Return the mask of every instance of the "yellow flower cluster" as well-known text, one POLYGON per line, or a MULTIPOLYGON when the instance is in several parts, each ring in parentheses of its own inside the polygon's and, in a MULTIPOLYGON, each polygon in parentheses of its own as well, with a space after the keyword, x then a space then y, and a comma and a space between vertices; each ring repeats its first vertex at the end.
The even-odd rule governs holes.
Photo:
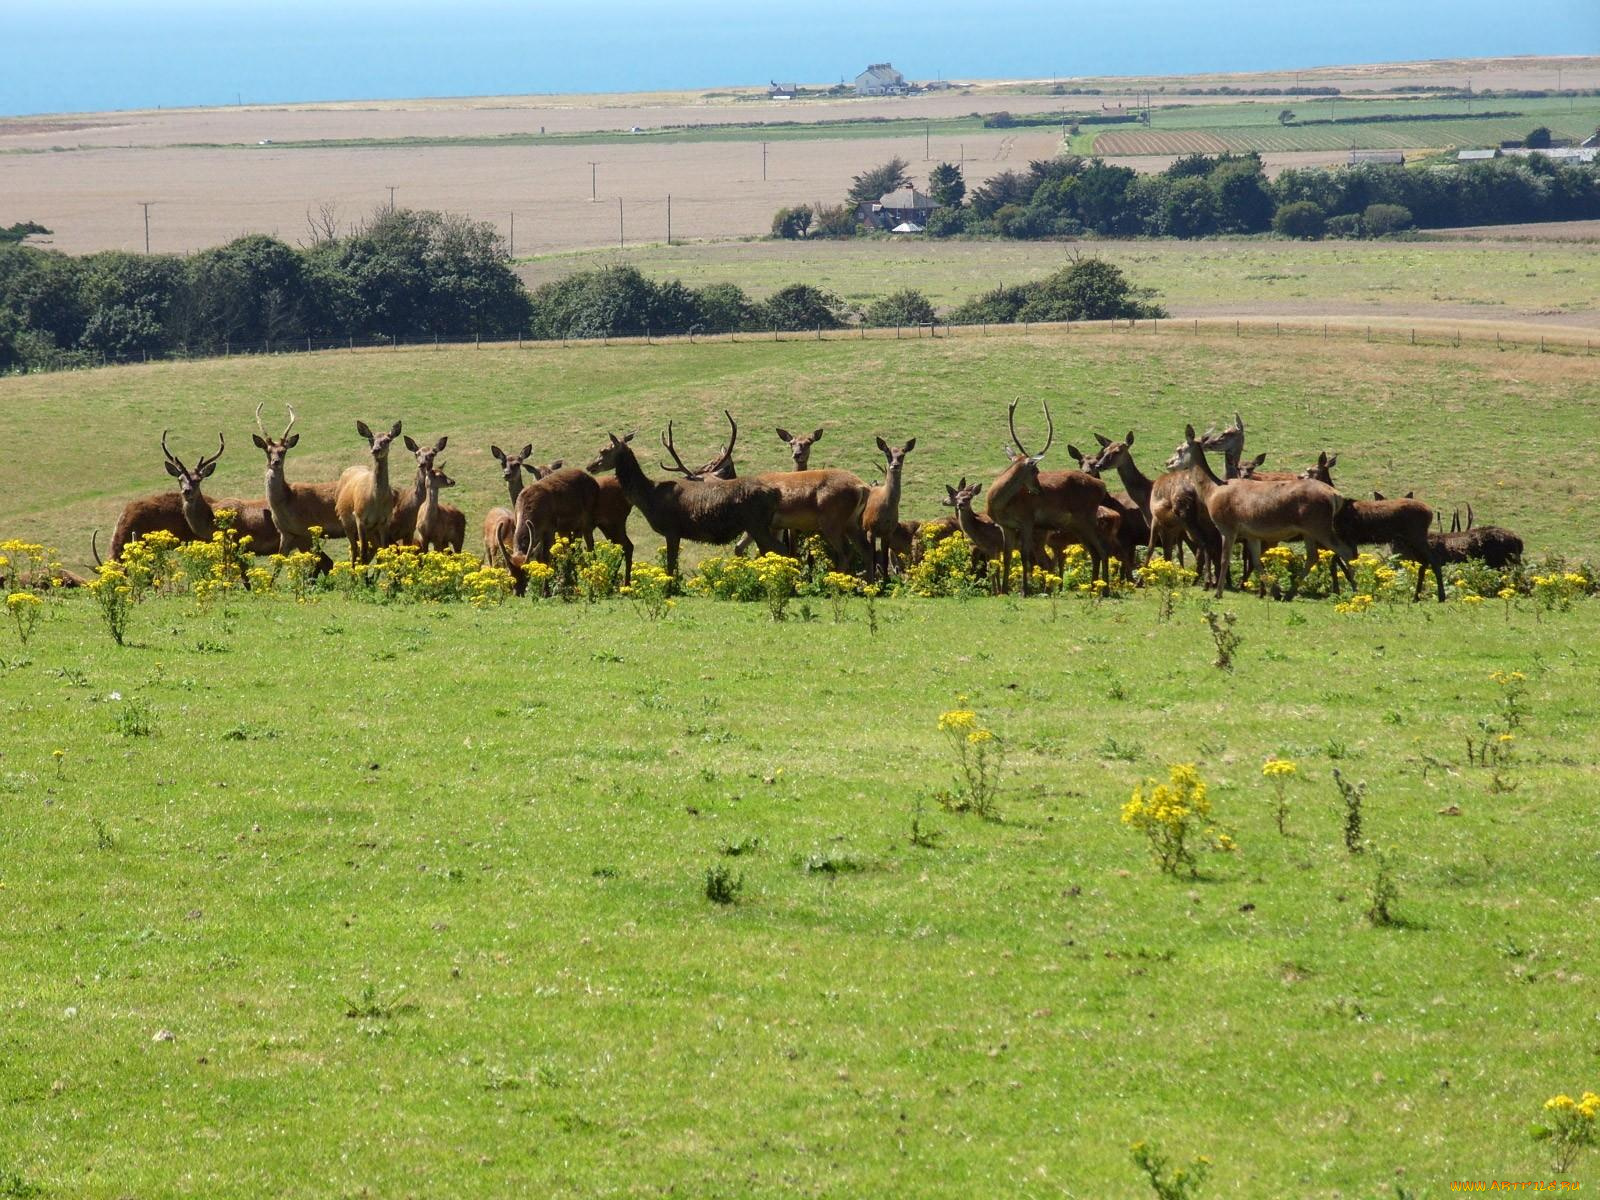
POLYGON ((1491 673, 1489 677, 1493 683, 1506 687, 1515 684, 1525 683, 1527 678, 1523 672, 1498 670, 1491 673))
POLYGON ((1580 1100, 1575 1100, 1565 1093, 1555 1096, 1545 1102, 1544 1109, 1551 1111, 1572 1113, 1587 1121, 1595 1121, 1600 1112, 1600 1095, 1593 1092, 1585 1091, 1580 1100))
POLYGON ((910 568, 903 578, 912 595, 923 598, 955 597, 976 594, 981 588, 980 581, 974 579, 972 572, 973 545, 963 534, 956 532, 937 541, 931 541, 927 534, 923 535, 924 549, 921 559, 910 568))
POLYGON ((1266 761, 1263 767, 1263 775, 1270 779, 1294 777, 1297 773, 1297 766, 1293 761, 1273 758, 1266 761))
POLYGON ((938 727, 941 732, 965 732, 975 730, 977 726, 977 716, 975 712, 969 709, 960 709, 943 712, 938 719, 938 727))
POLYGON ((1582 575, 1571 572, 1552 573, 1533 576, 1530 581, 1531 590, 1536 601, 1547 610, 1569 610, 1576 598, 1584 594, 1589 589, 1589 580, 1582 575))
POLYGON ((1136 572, 1136 577, 1144 586, 1172 590, 1179 589, 1193 582, 1196 577, 1195 571, 1180 564, 1175 560, 1162 557, 1151 559, 1136 572))
MULTIPOLYGON (((1149 844, 1152 856, 1162 872, 1173 874, 1186 864, 1193 872, 1195 861, 1190 841, 1212 810, 1207 789, 1194 764, 1174 764, 1169 767, 1169 782, 1161 785, 1149 779, 1144 787, 1136 788, 1121 812, 1122 823, 1144 834, 1149 844)), ((1226 846, 1214 836, 1215 843, 1221 849, 1234 849, 1230 838, 1226 846)))
POLYGON ((640 564, 633 569, 631 583, 620 589, 620 594, 633 600, 643 614, 649 619, 658 620, 665 616, 674 607, 675 602, 671 597, 673 578, 664 568, 653 564, 640 564))
POLYGON ((6 609, 16 628, 20 642, 26 646, 43 607, 43 601, 31 592, 10 593, 6 599, 6 609))
POLYGON ((513 581, 509 571, 502 567, 485 565, 475 555, 450 551, 422 551, 413 546, 400 545, 380 548, 368 564, 336 563, 331 574, 337 584, 366 583, 378 594, 391 598, 428 602, 468 601, 479 607, 500 603, 512 592, 513 581))
POLYGON ((1356 593, 1347 601, 1335 604, 1335 611, 1341 613, 1362 614, 1371 610, 1375 599, 1371 593, 1356 593))

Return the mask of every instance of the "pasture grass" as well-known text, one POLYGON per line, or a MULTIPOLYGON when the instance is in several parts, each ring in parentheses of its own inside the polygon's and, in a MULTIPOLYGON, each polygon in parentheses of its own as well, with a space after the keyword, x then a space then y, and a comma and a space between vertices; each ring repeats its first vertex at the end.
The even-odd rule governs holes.
POLYGON ((687 600, 657 624, 622 603, 514 602, 495 610, 233 595, 201 614, 179 597, 140 605, 126 647, 113 646, 84 597, 56 597, 25 652, 4 640, 0 698, 8 738, 0 765, 0 935, 9 968, 0 977, 0 1179, 25 1196, 702 1195, 1141 1195, 1130 1142, 1215 1160, 1209 1195, 1335 1197, 1437 1194, 1456 1178, 1549 1179, 1545 1153, 1525 1133, 1545 1097, 1595 1083, 1592 768, 1600 747, 1591 660, 1600 606, 1559 614, 1408 603, 1342 616, 1327 603, 1230 599, 1243 640, 1232 675, 1217 671, 1197 596, 1160 624, 1153 595, 1118 601, 879 601, 876 636, 855 601, 844 620, 771 622, 762 606, 687 600), (1195 761, 1238 854, 1202 854, 1198 879, 1160 877, 1118 812, 1135 785, 1195 761), (998 821, 942 811, 953 763, 937 717, 964 697, 1004 742, 998 821), (1529 676, 1510 795, 1464 764, 1463 741, 1499 703, 1491 671, 1529 676), (1393 928, 1364 920, 1375 857, 1344 850, 1333 768, 1368 785, 1364 829, 1375 847, 1397 847, 1393 928), (1263 761, 1296 760, 1287 837, 1276 832, 1263 761), (708 900, 708 875, 740 880, 731 904, 708 900), (141 705, 146 733, 129 735, 119 713, 141 705))
MULTIPOLYGON (((0 493, 7 497, 3 534, 56 545, 70 564, 87 561, 90 529, 100 527, 102 553, 124 499, 173 487, 158 456, 162 429, 185 461, 225 432, 229 444, 207 489, 213 499, 262 495, 264 458, 248 441, 256 402, 276 434, 294 403, 302 441, 287 461, 290 480, 330 479, 365 456, 354 422, 403 422, 416 438, 451 437, 444 461, 459 484, 447 497, 468 513, 468 547, 477 548, 483 511, 508 499, 488 446, 534 444, 536 460, 587 464, 611 430, 638 429, 647 469, 656 474, 656 439, 670 419, 685 460, 709 457, 727 436, 721 409, 730 407, 741 424, 736 460, 742 474, 788 467, 773 426, 828 428, 812 462, 878 479, 873 437, 919 440, 905 468, 903 511, 918 518, 939 517, 947 483, 997 474, 1006 435, 1005 403, 1020 396, 1019 427, 1031 450, 1044 444, 1039 398, 1050 399, 1058 436, 1046 465, 1068 466, 1067 444, 1093 447, 1092 433, 1137 435, 1134 459, 1152 477, 1172 452, 1187 421, 1202 427, 1244 414, 1250 454, 1266 451, 1271 469, 1306 466, 1324 449, 1341 453, 1337 481, 1348 496, 1411 491, 1446 511, 1470 501, 1479 519, 1516 528, 1534 555, 1550 551, 1594 557, 1600 545, 1592 519, 1598 494, 1582 430, 1596 427, 1593 358, 1478 345, 1414 346, 1259 333, 1244 338, 1164 326, 1170 333, 1042 330, 915 339, 761 340, 362 352, 227 359, 11 378, 0 382, 0 493)), ((631 533, 647 558, 659 543, 636 515, 631 533)), ((409 483, 405 457, 395 457, 395 480, 409 483)))
POLYGON ((1202 315, 1244 307, 1266 310, 1389 314, 1468 310, 1481 319, 1594 314, 1600 291, 1600 257, 1557 245, 1408 240, 1299 242, 1254 236, 1186 241, 1167 239, 1086 241, 1071 243, 956 239, 936 242, 863 238, 834 241, 721 241, 555 254, 521 261, 518 271, 532 287, 599 265, 632 264, 653 278, 677 278, 691 286, 734 281, 758 299, 799 280, 824 287, 859 307, 902 287, 918 288, 940 307, 950 307, 995 288, 1036 279, 1069 263, 1073 254, 1098 256, 1119 265, 1136 285, 1151 288, 1175 315, 1202 315))

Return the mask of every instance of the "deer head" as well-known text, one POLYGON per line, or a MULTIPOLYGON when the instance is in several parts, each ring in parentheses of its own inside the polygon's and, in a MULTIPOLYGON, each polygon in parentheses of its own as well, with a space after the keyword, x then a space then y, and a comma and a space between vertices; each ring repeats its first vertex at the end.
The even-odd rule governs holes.
MULTIPOLYGON (((419 478, 424 478, 433 467, 436 456, 445 449, 449 436, 441 436, 432 447, 421 445, 408 435, 403 438, 405 446, 415 456, 419 470, 419 478)), ((395 428, 399 428, 398 421, 395 428)))
POLYGON ((950 507, 959 511, 963 509, 970 509, 971 503, 982 490, 983 486, 982 482, 975 482, 969 485, 963 476, 956 487, 946 486, 947 495, 945 500, 941 502, 943 506, 950 507))
POLYGON ((185 499, 199 495, 202 482, 214 472, 215 466, 225 447, 223 435, 219 432, 219 448, 212 456, 199 458, 192 470, 186 468, 178 458, 168 449, 167 442, 168 431, 164 430, 161 443, 165 459, 165 470, 178 481, 180 492, 185 499))
MULTIPOLYGON (((375 433, 364 421, 358 420, 356 424, 359 435, 368 442, 370 451, 375 463, 382 463, 386 461, 390 445, 394 439, 401 435, 402 422, 397 420, 387 433, 375 433)), ((408 439, 408 445, 416 445, 408 439)), ((447 439, 441 439, 441 444, 447 439)))
POLYGON ((294 447, 299 442, 299 435, 290 433, 297 419, 292 405, 286 405, 289 416, 288 422, 282 435, 275 440, 267 433, 261 419, 262 404, 258 403, 255 410, 255 417, 259 432, 252 436, 253 443, 265 453, 269 473, 281 476, 287 450, 294 447))
POLYGON ((1338 461, 1338 453, 1330 455, 1326 451, 1320 452, 1317 464, 1301 473, 1302 478, 1318 481, 1333 486, 1331 471, 1338 461))
POLYGON ((1177 447, 1174 453, 1165 464, 1165 470, 1170 471, 1187 470, 1203 460, 1206 447, 1192 425, 1188 424, 1185 429, 1185 439, 1177 447))
POLYGON ((428 487, 428 495, 436 500, 439 489, 456 486, 456 482, 441 469, 430 466, 427 471, 428 487))
POLYGON ((1115 442, 1097 432, 1093 435, 1101 449, 1100 453, 1086 463, 1082 468, 1088 473, 1097 477, 1107 469, 1116 469, 1130 462, 1130 448, 1135 438, 1134 432, 1130 430, 1122 441, 1115 442))
POLYGON ((808 436, 794 436, 781 427, 776 429, 777 437, 789 446, 793 460, 795 471, 807 470, 809 455, 814 444, 821 440, 825 430, 819 427, 808 436))
POLYGON ((879 435, 876 439, 877 448, 885 455, 887 462, 887 475, 891 478, 898 477, 903 467, 904 459, 916 445, 916 439, 912 438, 899 449, 892 447, 879 435))
POLYGON ((615 469, 620 452, 625 445, 633 440, 635 433, 629 432, 619 439, 614 434, 608 433, 609 445, 604 447, 586 469, 591 473, 601 473, 615 469))
POLYGON ((1239 464, 1237 477, 1243 479, 1254 479, 1266 461, 1267 455, 1264 451, 1251 459, 1239 464))
POLYGON ((1200 444, 1205 451, 1222 453, 1226 462, 1236 465, 1242 455, 1245 442, 1245 429, 1241 417, 1236 413, 1234 425, 1219 431, 1210 428, 1200 440, 1200 444))

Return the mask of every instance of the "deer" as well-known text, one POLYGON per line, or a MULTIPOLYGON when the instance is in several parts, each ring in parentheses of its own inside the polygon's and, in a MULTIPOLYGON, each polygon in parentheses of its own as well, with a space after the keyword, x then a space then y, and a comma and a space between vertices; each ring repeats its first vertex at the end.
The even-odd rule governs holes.
POLYGON ((1336 515, 1334 525, 1336 531, 1353 547, 1369 544, 1387 544, 1392 551, 1419 563, 1413 601, 1419 601, 1427 569, 1434 572, 1438 602, 1445 602, 1440 555, 1431 543, 1430 536, 1433 514, 1429 506, 1409 495, 1403 499, 1389 500, 1374 492, 1375 500, 1348 499, 1336 515))
POLYGON ((809 456, 813 445, 823 438, 824 428, 818 427, 809 435, 797 436, 778 426, 776 433, 779 439, 789 446, 794 464, 793 470, 797 472, 808 470, 809 456))
POLYGON ((500 506, 491 508, 485 517, 483 526, 484 560, 490 565, 506 565, 501 556, 501 547, 515 535, 515 517, 514 506, 524 486, 523 472, 527 471, 536 480, 562 467, 563 461, 558 459, 543 467, 530 463, 534 447, 529 442, 519 454, 509 455, 497 445, 491 445, 490 452, 500 465, 502 476, 507 484, 511 508, 500 506))
POLYGON ((1478 558, 1492 568, 1499 569, 1521 562, 1524 546, 1522 539, 1511 530, 1496 526, 1475 527, 1473 511, 1469 503, 1467 507, 1467 524, 1462 528, 1459 510, 1454 513, 1451 532, 1429 533, 1429 541, 1442 562, 1456 563, 1478 558))
POLYGON ((428 475, 448 441, 448 436, 441 436, 433 446, 420 445, 409 434, 403 438, 407 450, 415 457, 418 470, 412 485, 396 494, 386 544, 395 545, 408 544, 412 542, 416 527, 417 515, 427 490, 428 475))
POLYGON ((632 432, 621 438, 612 433, 587 470, 596 473, 613 471, 629 504, 642 512, 648 524, 666 540, 668 573, 677 575, 681 542, 687 540, 724 546, 746 533, 764 553, 783 553, 772 532, 782 498, 778 488, 757 479, 652 479, 646 474, 631 447, 632 432))
POLYGON ((592 550, 596 507, 600 491, 599 482, 592 474, 576 468, 562 466, 536 479, 522 488, 515 503, 515 523, 513 544, 522 556, 547 563, 556 537, 561 534, 583 538, 588 549, 592 550))
MULTIPOLYGON (((1046 401, 1042 403, 1048 426, 1047 442, 1039 454, 1029 455, 1015 431, 1014 416, 1017 400, 1010 402, 1008 417, 1015 455, 1006 447, 1009 464, 990 485, 985 509, 1006 535, 1002 552, 1001 591, 1008 589, 1011 551, 1017 548, 1024 564, 1033 563, 1036 551, 1036 530, 1075 532, 1089 551, 1095 577, 1104 572, 1109 583, 1109 570, 1105 565, 1115 546, 1102 535, 1097 512, 1108 505, 1109 495, 1102 481, 1079 470, 1040 472, 1038 465, 1053 443, 1053 424, 1046 401)), ((1024 569, 1022 576, 1023 596, 1028 595, 1030 570, 1024 569)))
POLYGON ((985 572, 987 562, 1000 559, 1005 549, 1005 533, 997 523, 985 514, 976 513, 971 503, 984 488, 980 481, 969 485, 964 475, 955 487, 946 486, 947 497, 941 504, 954 509, 957 529, 972 546, 974 572, 985 572))
POLYGON ((401 434, 402 422, 397 420, 387 433, 375 433, 364 421, 358 420, 356 426, 359 435, 367 441, 372 461, 372 467, 352 466, 341 475, 336 487, 336 513, 350 543, 352 563, 368 563, 385 542, 394 513, 395 495, 389 483, 388 456, 390 445, 401 434))
POLYGON ((439 491, 443 488, 455 486, 455 482, 439 467, 430 467, 424 497, 416 515, 413 543, 422 550, 450 550, 459 553, 463 545, 465 533, 465 518, 460 509, 439 503, 439 491))
MULTIPOLYGON (((1234 542, 1244 539, 1246 564, 1259 555, 1261 542, 1304 539, 1308 562, 1315 562, 1315 552, 1325 547, 1346 564, 1355 552, 1335 528, 1335 519, 1346 501, 1333 488, 1318 481, 1301 479, 1277 482, 1259 482, 1237 479, 1224 482, 1211 471, 1201 442, 1190 424, 1185 431, 1185 438, 1166 465, 1169 471, 1186 471, 1222 539, 1215 595, 1220 598, 1229 580, 1228 566, 1234 542)), ((1339 576, 1337 570, 1331 573, 1334 593, 1339 593, 1339 576)))
POLYGON ((219 447, 215 453, 197 460, 193 469, 187 468, 170 450, 167 444, 168 430, 163 430, 161 442, 167 472, 177 480, 185 518, 191 535, 195 540, 210 541, 216 529, 215 513, 219 508, 235 512, 234 530, 239 539, 249 536, 248 553, 268 556, 278 552, 280 539, 265 500, 225 499, 216 501, 208 500, 202 492, 203 481, 211 476, 225 448, 224 436, 219 432, 219 447))
MULTIPOLYGON (((297 418, 292 405, 288 406, 289 420, 282 435, 274 440, 267 434, 261 420, 262 403, 254 410, 259 433, 252 435, 253 443, 266 454, 266 500, 280 539, 280 551, 285 554, 312 549, 311 528, 320 528, 323 538, 337 538, 345 536, 336 511, 337 482, 290 484, 285 480, 285 454, 299 442, 299 435, 291 433, 297 418)), ((331 565, 324 555, 323 570, 331 565)))
MULTIPOLYGON (((1102 537, 1118 547, 1122 578, 1132 581, 1137 563, 1137 549, 1148 544, 1150 530, 1148 518, 1129 492, 1109 494, 1109 504, 1098 514, 1097 521, 1102 537)), ((1075 461, 1083 472, 1097 479, 1101 478, 1100 456, 1088 458, 1074 444, 1067 447, 1069 457, 1075 461)), ((1058 573, 1064 571, 1061 555, 1067 545, 1080 544, 1073 534, 1051 535, 1046 541, 1056 553, 1058 573)))
POLYGON ((862 516, 862 528, 868 539, 874 570, 881 570, 885 580, 894 572, 894 545, 899 533, 899 510, 904 459, 917 444, 914 437, 898 449, 892 447, 880 436, 876 436, 876 444, 886 459, 885 483, 871 488, 862 516))
POLYGON ((1338 453, 1321 452, 1317 463, 1302 472, 1268 471, 1261 469, 1267 455, 1263 453, 1248 461, 1243 461, 1245 427, 1241 416, 1236 412, 1234 425, 1218 432, 1209 431, 1201 438, 1203 447, 1209 452, 1223 452, 1225 465, 1225 479, 1244 478, 1264 482, 1287 482, 1303 478, 1316 480, 1333 487, 1331 468, 1337 464, 1338 453))

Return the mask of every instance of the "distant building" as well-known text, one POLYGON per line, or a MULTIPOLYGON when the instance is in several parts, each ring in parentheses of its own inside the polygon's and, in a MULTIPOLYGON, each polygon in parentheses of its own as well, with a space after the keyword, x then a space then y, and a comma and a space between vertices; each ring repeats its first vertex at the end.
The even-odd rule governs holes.
POLYGON ((1457 161, 1478 161, 1491 160, 1500 156, 1499 149, 1468 149, 1458 151, 1457 161))
POLYGON ((1347 165, 1365 165, 1369 164, 1388 165, 1403 165, 1406 161, 1403 153, 1399 151, 1370 151, 1352 150, 1348 156, 1347 165))
POLYGON ((1597 129, 1595 133, 1580 143, 1581 148, 1600 148, 1600 129, 1597 129))
POLYGON ((799 90, 798 84, 792 83, 780 83, 773 81, 770 85, 768 94, 770 99, 777 100, 785 100, 792 99, 799 90))
POLYGON ((922 232, 931 213, 939 207, 938 203, 925 194, 908 187, 883 195, 862 217, 877 228, 900 232, 922 232), (905 225, 916 227, 903 229, 897 227, 905 225))
POLYGON ((871 96, 884 95, 902 95, 909 89, 905 77, 888 63, 871 64, 855 78, 855 88, 857 95, 871 96))
POLYGON ((1553 147, 1551 148, 1512 148, 1505 151, 1508 155, 1522 157, 1539 156, 1563 163, 1593 163, 1600 155, 1600 148, 1568 147, 1553 147))

